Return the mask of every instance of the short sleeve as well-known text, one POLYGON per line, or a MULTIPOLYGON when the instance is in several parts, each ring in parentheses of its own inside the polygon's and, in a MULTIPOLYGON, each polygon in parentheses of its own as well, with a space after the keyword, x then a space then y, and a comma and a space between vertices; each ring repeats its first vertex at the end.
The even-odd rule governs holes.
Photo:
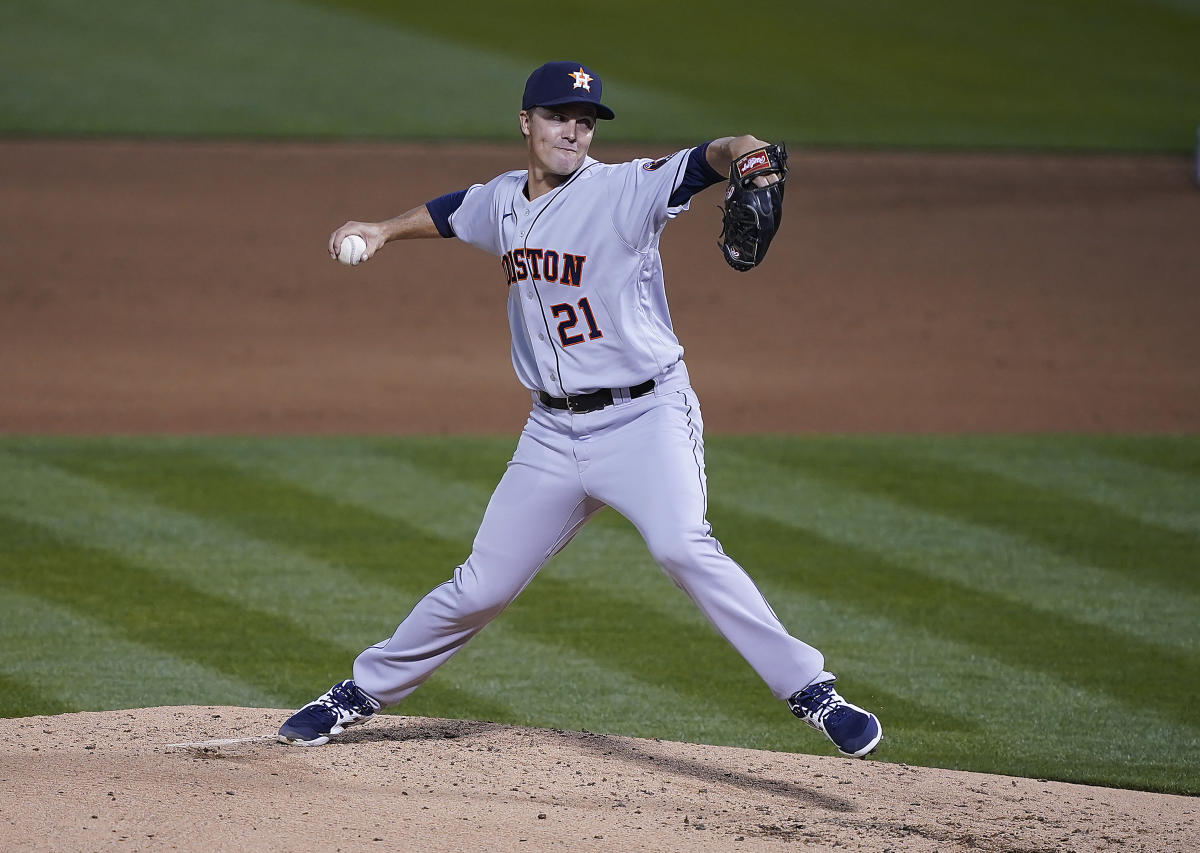
POLYGON ((688 208, 690 200, 686 199, 679 204, 672 204, 672 196, 683 181, 692 149, 683 149, 671 155, 654 160, 644 158, 615 166, 612 187, 612 215, 614 227, 621 238, 636 249, 641 250, 652 244, 665 226, 666 222, 688 208))
POLYGON ((500 255, 499 212, 498 191, 501 184, 502 175, 486 184, 476 184, 467 189, 458 207, 447 217, 453 234, 464 242, 495 255, 500 255))
POLYGON ((457 210, 466 194, 466 190, 461 190, 443 195, 426 203, 426 208, 440 235, 444 238, 450 238, 455 236, 449 221, 450 216, 457 210))

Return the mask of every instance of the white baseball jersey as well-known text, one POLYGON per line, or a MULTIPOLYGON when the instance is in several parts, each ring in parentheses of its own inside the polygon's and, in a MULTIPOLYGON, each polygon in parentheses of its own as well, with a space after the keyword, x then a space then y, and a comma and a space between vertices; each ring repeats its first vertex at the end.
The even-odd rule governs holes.
POLYGON ((533 391, 542 390, 556 397, 634 386, 663 373, 680 360, 683 350, 673 331, 666 299, 658 241, 666 222, 688 207, 688 200, 672 205, 672 195, 681 187, 691 148, 659 160, 641 159, 610 166, 589 157, 565 184, 531 201, 524 194, 526 171, 506 172, 486 184, 472 186, 449 219, 455 237, 500 257, 502 270, 510 286, 508 300, 513 365, 520 382, 533 391))
POLYGON ((608 505, 631 521, 644 538, 654 559, 782 700, 826 675, 822 653, 789 634, 746 572, 724 552, 708 524, 702 417, 667 310, 658 243, 666 222, 687 207, 692 193, 722 179, 707 163, 704 145, 660 159, 609 165, 589 159, 563 185, 530 202, 523 193, 528 173, 519 170, 428 203, 430 213, 442 236, 454 236, 500 257, 508 298, 514 369, 536 397, 515 453, 487 507, 468 559, 417 604, 391 637, 363 651, 353 666, 355 684, 386 706, 403 700, 501 611, 597 511, 608 505), (561 398, 612 388, 612 404, 579 412, 547 405, 535 392, 561 398), (652 390, 631 391, 654 379, 652 390))

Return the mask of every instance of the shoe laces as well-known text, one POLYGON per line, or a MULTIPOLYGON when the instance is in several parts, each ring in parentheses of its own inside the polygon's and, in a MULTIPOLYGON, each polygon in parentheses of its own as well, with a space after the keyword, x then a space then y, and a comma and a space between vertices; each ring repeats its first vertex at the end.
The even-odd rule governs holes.
POLYGON ((815 724, 823 725, 830 714, 844 706, 845 702, 833 687, 831 682, 824 682, 799 692, 793 697, 792 707, 794 712, 799 711, 796 716, 802 716, 815 724))
POLYGON ((374 708, 362 699, 362 694, 354 684, 340 683, 332 688, 328 693, 318 699, 318 703, 328 708, 338 715, 345 711, 366 716, 374 713, 374 708))

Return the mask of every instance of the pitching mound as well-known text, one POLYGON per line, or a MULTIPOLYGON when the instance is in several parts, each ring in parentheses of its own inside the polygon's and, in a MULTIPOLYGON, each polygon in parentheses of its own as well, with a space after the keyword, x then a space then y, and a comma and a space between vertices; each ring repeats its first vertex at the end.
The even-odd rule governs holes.
POLYGON ((279 745, 272 734, 288 711, 188 706, 0 720, 0 846, 7 850, 150 849, 213 850, 231 849, 350 850, 378 844, 380 850, 764 850, 837 848, 854 851, 1196 850, 1200 845, 1200 803, 1190 798, 873 762, 461 721, 386 716, 324 748, 308 749, 279 745))

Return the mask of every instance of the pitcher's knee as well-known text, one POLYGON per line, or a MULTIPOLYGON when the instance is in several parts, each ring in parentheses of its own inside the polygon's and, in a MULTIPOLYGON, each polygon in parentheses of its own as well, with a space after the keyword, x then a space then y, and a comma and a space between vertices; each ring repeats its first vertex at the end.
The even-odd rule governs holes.
POLYGON ((673 577, 701 569, 708 556, 720 553, 716 541, 705 530, 686 530, 673 535, 657 536, 646 541, 652 557, 661 568, 673 577))
POLYGON ((455 569, 453 580, 448 584, 452 599, 451 606, 458 620, 469 625, 487 621, 496 616, 510 603, 516 592, 507 587, 481 576, 468 563, 455 569))

